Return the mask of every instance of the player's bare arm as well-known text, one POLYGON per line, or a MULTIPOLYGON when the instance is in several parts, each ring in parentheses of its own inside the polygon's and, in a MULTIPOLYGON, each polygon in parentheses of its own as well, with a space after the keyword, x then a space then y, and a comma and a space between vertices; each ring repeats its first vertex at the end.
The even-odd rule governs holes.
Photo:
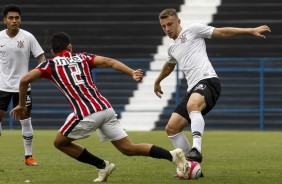
POLYGON ((161 87, 160 85, 161 81, 169 75, 174 69, 176 65, 177 64, 173 63, 166 62, 163 67, 159 75, 155 81, 154 86, 154 91, 156 95, 160 98, 162 97, 163 91, 162 92, 161 87))
POLYGON ((228 38, 243 35, 253 35, 260 38, 266 38, 266 36, 262 33, 271 32, 271 30, 268 26, 264 25, 261 26, 253 28, 241 28, 231 27, 215 28, 213 32, 212 36, 216 38, 228 38))
POLYGON ((41 77, 41 73, 38 69, 34 69, 29 72, 21 79, 19 87, 19 105, 14 108, 10 113, 11 114, 12 114, 15 120, 19 120, 24 112, 27 110, 26 105, 26 95, 28 88, 29 84, 35 80, 41 77))
POLYGON ((140 69, 134 70, 127 66, 121 62, 117 60, 111 58, 100 56, 96 56, 94 60, 94 63, 96 67, 105 68, 112 68, 112 69, 120 71, 129 75, 136 81, 141 81, 143 78, 143 73, 142 69, 140 69))
POLYGON ((46 60, 45 56, 43 55, 45 54, 40 54, 40 55, 35 58, 40 62, 38 63, 41 63, 46 61, 46 60))

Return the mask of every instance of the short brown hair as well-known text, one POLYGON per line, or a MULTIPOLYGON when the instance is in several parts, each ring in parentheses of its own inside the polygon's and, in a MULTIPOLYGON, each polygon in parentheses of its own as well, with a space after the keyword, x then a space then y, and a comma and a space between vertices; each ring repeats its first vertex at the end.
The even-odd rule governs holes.
POLYGON ((159 15, 159 19, 164 19, 169 17, 170 16, 174 16, 178 18, 178 16, 176 10, 172 8, 168 8, 170 9, 166 9, 162 11, 159 15))

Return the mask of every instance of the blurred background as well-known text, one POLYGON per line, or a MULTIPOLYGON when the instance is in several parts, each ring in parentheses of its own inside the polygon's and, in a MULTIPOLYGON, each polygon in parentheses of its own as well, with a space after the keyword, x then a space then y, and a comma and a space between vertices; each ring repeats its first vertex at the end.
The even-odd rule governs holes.
MULTIPOLYGON (((158 99, 153 90, 154 81, 167 58, 166 48, 170 41, 163 32, 159 24, 158 15, 165 8, 175 8, 178 12, 184 27, 194 22, 198 22, 217 27, 256 27, 262 25, 268 25, 273 32, 266 34, 267 39, 258 39, 252 36, 242 36, 230 39, 206 39, 207 52, 222 82, 222 94, 215 108, 205 117, 206 129, 243 130, 282 130, 282 33, 282 4, 281 0, 186 0, 87 0, 62 0, 58 1, 50 0, 1 0, 0 5, 1 12, 6 4, 18 4, 22 9, 22 23, 21 28, 31 32, 37 39, 45 51, 46 57, 51 58, 50 45, 49 39, 53 33, 60 31, 68 33, 71 37, 74 48, 73 52, 88 52, 117 59, 123 62, 134 69, 141 68, 145 71, 145 77, 141 83, 136 83, 128 76, 111 70, 103 69, 93 70, 93 76, 99 90, 112 104, 126 130, 163 130, 178 101, 186 94, 187 85, 182 73, 178 69, 162 82, 162 88, 165 94, 162 99, 158 99)), ((64 122, 71 109, 67 101, 53 85, 50 81, 43 79, 32 84, 33 109, 32 114, 32 124, 35 129, 58 129, 64 122)), ((9 117, 6 112, 2 125, 4 129, 15 129, 20 128, 20 124, 9 117)), ((30 68, 34 68, 38 64, 35 59, 31 57, 30 68)), ((1 23, 0 30, 6 29, 5 25, 1 23)))

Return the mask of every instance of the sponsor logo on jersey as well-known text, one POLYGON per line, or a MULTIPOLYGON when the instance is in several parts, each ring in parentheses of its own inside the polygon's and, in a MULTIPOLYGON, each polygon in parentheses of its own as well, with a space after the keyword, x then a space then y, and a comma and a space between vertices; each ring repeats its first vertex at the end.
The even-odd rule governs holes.
POLYGON ((57 57, 52 60, 54 61, 56 65, 62 66, 67 65, 74 63, 78 63, 83 62, 83 58, 84 60, 83 56, 79 55, 77 55, 70 58, 64 57, 57 57))

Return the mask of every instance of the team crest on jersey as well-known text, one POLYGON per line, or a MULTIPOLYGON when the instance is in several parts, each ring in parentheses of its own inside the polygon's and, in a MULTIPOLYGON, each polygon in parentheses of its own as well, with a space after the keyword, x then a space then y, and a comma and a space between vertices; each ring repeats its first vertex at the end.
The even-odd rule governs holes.
POLYGON ((17 41, 18 43, 17 47, 21 49, 22 48, 24 48, 24 41, 20 41, 22 40, 18 41, 17 41))
POLYGON ((206 85, 202 84, 200 84, 196 86, 194 90, 194 91, 197 90, 204 90, 206 87, 206 85))
POLYGON ((186 34, 182 34, 180 38, 181 42, 181 43, 185 43, 187 41, 186 34))

